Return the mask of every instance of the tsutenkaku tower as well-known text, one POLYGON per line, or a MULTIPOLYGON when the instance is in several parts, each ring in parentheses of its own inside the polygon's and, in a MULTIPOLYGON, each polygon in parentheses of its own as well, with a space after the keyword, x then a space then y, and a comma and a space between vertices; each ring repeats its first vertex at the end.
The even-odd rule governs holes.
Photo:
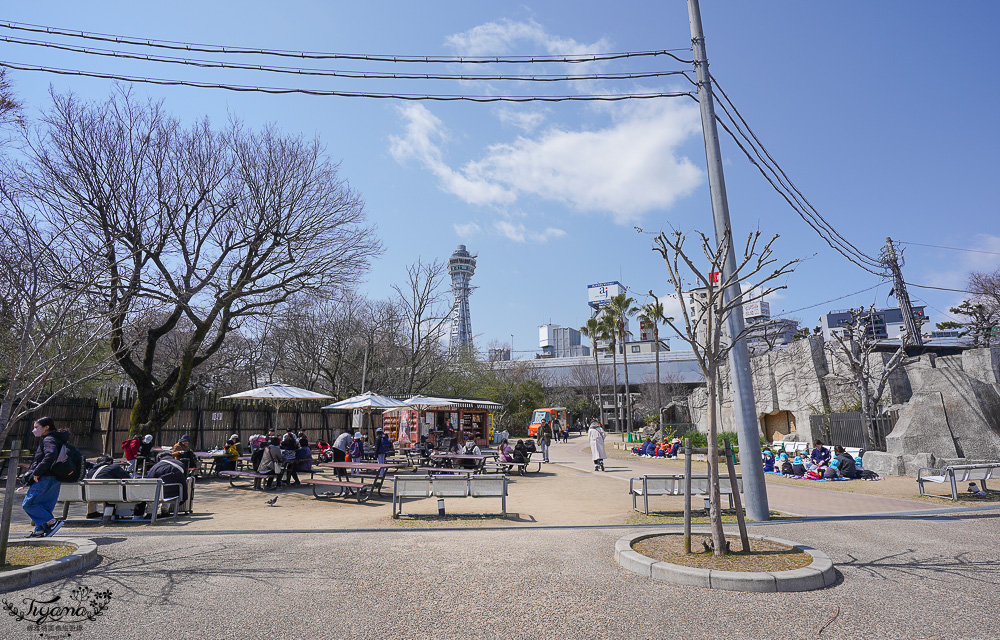
POLYGON ((469 303, 469 297, 473 289, 470 285, 471 278, 474 274, 476 266, 476 256, 469 253, 465 245, 459 245, 449 260, 449 271, 452 282, 452 290, 455 302, 452 314, 449 345, 450 353, 456 354, 465 349, 471 348, 473 341, 469 303))

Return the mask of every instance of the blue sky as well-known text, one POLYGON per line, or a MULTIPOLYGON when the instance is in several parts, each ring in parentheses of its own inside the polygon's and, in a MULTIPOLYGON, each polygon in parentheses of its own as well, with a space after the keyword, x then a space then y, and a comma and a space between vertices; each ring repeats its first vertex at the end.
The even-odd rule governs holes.
MULTIPOLYGON (((135 93, 164 100, 168 110, 187 121, 206 115, 221 126, 233 115, 256 127, 272 121, 286 131, 320 136, 351 186, 360 191, 386 249, 361 288, 374 297, 390 297, 392 284, 404 282, 406 264, 448 256, 460 242, 480 256, 470 308, 478 346, 511 341, 524 358, 537 347, 537 325, 549 322, 577 327, 588 317, 586 284, 620 279, 642 303, 648 290, 666 294, 665 269, 642 229, 712 230, 697 104, 685 98, 599 103, 472 104, 236 93, 217 90, 136 85, 135 93)), ((994 2, 752 2, 712 0, 702 7, 711 70, 774 157, 811 202, 843 235, 869 255, 877 255, 886 236, 908 242, 991 252, 956 251, 909 245, 904 273, 910 282, 962 289, 968 269, 995 269, 1000 263, 1000 231, 997 227, 998 66, 1000 54, 995 35, 1000 9, 994 2)), ((7 5, 0 20, 156 39, 292 50, 401 55, 539 55, 687 48, 691 41, 685 1, 661 2, 411 3, 243 2, 101 3, 53 2, 7 5)), ((767 235, 779 233, 778 256, 805 259, 771 303, 772 312, 795 310, 876 285, 879 279, 849 263, 833 251, 785 204, 723 133, 722 142, 732 219, 737 236, 758 227, 767 235)), ((142 76, 238 84, 402 93, 464 94, 591 93, 688 90, 685 82, 670 77, 529 87, 529 83, 322 79, 114 60, 0 42, 5 61, 142 76)), ((396 72, 565 73, 684 69, 684 65, 660 58, 582 65, 437 66, 255 59, 253 63, 396 72)), ((48 104, 48 86, 100 101, 112 91, 111 81, 17 71, 9 75, 30 116, 48 104)), ((812 327, 824 310, 887 301, 888 284, 866 293, 790 314, 812 327)), ((915 288, 910 295, 928 304, 934 322, 963 295, 915 288)), ((0 30, 0 37, 58 38, 0 30)))

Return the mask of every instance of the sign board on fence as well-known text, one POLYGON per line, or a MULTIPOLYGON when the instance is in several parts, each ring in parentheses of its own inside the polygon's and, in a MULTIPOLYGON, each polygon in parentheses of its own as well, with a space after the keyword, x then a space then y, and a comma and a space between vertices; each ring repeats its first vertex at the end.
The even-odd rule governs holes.
POLYGON ((222 413, 220 412, 213 412, 212 415, 212 421, 221 421, 223 417, 222 413))

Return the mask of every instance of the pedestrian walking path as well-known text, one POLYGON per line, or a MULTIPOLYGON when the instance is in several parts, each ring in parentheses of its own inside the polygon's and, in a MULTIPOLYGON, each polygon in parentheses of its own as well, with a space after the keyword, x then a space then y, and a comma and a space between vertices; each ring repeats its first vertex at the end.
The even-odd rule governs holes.
MULTIPOLYGON (((825 488, 818 482, 816 487, 811 487, 785 484, 768 479, 766 484, 769 509, 790 515, 803 516, 828 516, 876 513, 908 512, 929 508, 926 503, 895 498, 854 493, 825 488)), ((605 474, 609 479, 627 483, 630 478, 646 474, 681 472, 680 466, 670 469, 642 458, 636 457, 629 459, 610 458, 605 460, 605 474)), ((589 444, 585 436, 572 438, 569 443, 560 443, 553 446, 550 452, 552 463, 562 464, 586 473, 594 473, 589 444)), ((609 434, 607 443, 609 448, 614 435, 609 434)))

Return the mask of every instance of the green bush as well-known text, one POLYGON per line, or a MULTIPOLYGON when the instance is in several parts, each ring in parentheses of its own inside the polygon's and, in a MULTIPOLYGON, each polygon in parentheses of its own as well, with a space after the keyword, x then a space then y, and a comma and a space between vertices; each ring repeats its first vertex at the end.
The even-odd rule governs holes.
POLYGON ((678 436, 681 440, 683 444, 684 438, 690 438, 692 448, 707 448, 708 443, 707 438, 707 434, 695 430, 691 430, 682 434, 683 435, 678 436))

